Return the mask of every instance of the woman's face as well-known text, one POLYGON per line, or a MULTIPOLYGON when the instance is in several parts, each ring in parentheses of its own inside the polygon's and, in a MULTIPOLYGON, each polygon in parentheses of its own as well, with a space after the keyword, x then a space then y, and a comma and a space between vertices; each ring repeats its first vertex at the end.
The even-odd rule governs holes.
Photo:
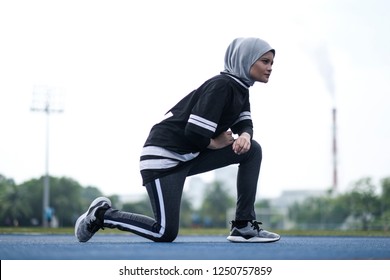
POLYGON ((250 71, 250 75, 253 80, 260 82, 267 83, 271 74, 272 70, 274 55, 272 51, 269 51, 262 56, 251 66, 250 71))

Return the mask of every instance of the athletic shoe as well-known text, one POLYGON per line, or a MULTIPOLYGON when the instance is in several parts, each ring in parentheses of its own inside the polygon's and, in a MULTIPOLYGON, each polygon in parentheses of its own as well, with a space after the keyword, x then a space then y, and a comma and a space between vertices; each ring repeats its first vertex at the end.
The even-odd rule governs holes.
POLYGON ((75 226, 75 235, 77 239, 81 242, 87 242, 99 229, 103 229, 104 221, 104 214, 111 206, 111 202, 108 198, 102 197, 97 197, 91 204, 86 212, 77 219, 75 226))
POLYGON ((232 228, 230 234, 227 239, 232 242, 251 242, 256 243, 254 242, 261 243, 274 242, 280 240, 280 235, 275 233, 269 232, 259 227, 259 225, 263 223, 256 221, 248 221, 247 225, 243 227, 238 227, 236 222, 232 220, 232 228))

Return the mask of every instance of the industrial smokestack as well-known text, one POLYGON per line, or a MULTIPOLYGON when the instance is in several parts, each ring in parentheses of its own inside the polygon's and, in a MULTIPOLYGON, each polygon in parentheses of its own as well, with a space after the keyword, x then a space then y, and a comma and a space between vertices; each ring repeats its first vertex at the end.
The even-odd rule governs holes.
POLYGON ((333 66, 330 55, 328 47, 325 43, 319 43, 318 45, 314 46, 310 52, 313 58, 316 62, 319 68, 319 72, 323 78, 327 91, 329 92, 332 104, 332 170, 332 176, 331 187, 333 192, 337 191, 338 185, 338 178, 337 139, 337 119, 335 89, 335 84, 333 66))

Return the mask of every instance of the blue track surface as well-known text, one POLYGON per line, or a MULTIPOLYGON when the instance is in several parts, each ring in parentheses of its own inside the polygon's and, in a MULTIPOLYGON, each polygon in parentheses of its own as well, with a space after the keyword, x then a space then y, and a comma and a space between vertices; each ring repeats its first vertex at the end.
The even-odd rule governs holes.
POLYGON ((334 260, 377 260, 390 259, 390 238, 386 237, 316 237, 286 236, 276 243, 257 244, 229 243, 224 236, 179 236, 174 243, 155 243, 133 235, 96 235, 88 243, 78 243, 73 235, 36 235, 26 234, 24 235, 0 235, 0 259, 5 260, 21 260, 40 259, 48 260, 52 259, 59 260, 79 259, 98 260, 149 260, 153 259, 170 260, 253 260, 334 260))

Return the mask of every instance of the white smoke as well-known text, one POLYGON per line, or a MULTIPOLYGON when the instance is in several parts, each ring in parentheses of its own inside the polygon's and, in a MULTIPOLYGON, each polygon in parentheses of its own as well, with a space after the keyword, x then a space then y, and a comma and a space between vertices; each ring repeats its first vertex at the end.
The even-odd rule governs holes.
POLYGON ((333 107, 337 106, 336 105, 336 90, 334 74, 334 69, 328 47, 325 43, 319 43, 309 49, 309 55, 310 53, 314 62, 318 67, 319 72, 325 84, 326 88, 330 95, 332 102, 333 107))

